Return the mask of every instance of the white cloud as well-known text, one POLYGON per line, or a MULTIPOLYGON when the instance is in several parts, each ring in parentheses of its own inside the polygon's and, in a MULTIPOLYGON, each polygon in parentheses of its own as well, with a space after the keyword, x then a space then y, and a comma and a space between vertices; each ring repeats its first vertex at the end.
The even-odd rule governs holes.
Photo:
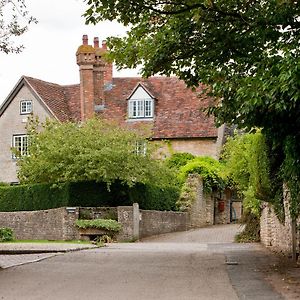
MULTIPOLYGON (((52 82, 63 84, 79 83, 79 74, 75 55, 77 48, 81 43, 83 34, 88 34, 91 42, 95 35, 101 40, 113 35, 124 35, 126 30, 123 26, 115 22, 103 22, 96 25, 85 25, 82 15, 87 7, 82 0, 26 0, 27 7, 31 14, 38 19, 39 24, 30 26, 29 31, 19 38, 16 42, 23 43, 26 48, 21 54, 0 54, 0 105, 4 100, 22 75, 30 76, 52 82)), ((118 76, 133 76, 137 74, 137 70, 123 70, 118 76)))

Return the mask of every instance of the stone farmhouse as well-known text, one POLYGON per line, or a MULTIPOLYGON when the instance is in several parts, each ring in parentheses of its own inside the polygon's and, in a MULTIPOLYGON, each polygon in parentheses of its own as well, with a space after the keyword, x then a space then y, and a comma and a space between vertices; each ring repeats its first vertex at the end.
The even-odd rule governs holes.
POLYGON ((217 158, 224 138, 224 126, 216 128, 212 117, 208 117, 201 109, 208 104, 211 99, 202 92, 202 86, 195 92, 187 88, 184 82, 174 77, 128 78, 114 78, 112 64, 107 62, 104 58, 107 48, 104 41, 100 47, 98 38, 94 38, 93 46, 88 44, 88 37, 84 34, 83 41, 76 53, 80 76, 80 83, 72 85, 60 85, 25 76, 21 77, 0 108, 0 182, 18 183, 16 160, 11 151, 11 147, 17 148, 23 156, 27 154, 28 140, 25 129, 28 118, 31 114, 37 115, 42 122, 47 118, 54 118, 61 122, 68 121, 80 122, 92 117, 96 114, 100 115, 104 118, 117 121, 122 125, 133 126, 144 124, 150 127, 153 141, 164 141, 162 149, 165 156, 169 152, 189 152, 196 155, 207 155, 217 158))

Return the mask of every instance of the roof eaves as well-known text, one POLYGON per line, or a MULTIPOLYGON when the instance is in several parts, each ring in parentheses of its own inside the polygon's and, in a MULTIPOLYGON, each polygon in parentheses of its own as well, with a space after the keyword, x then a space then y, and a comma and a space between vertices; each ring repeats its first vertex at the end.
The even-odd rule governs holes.
POLYGON ((25 84, 24 77, 26 76, 21 76, 21 77, 11 91, 4 101, 0 107, 0 116, 1 116, 12 101, 13 100, 15 96, 20 90, 24 85, 25 84))
POLYGON ((156 99, 156 97, 154 97, 152 93, 142 84, 144 83, 139 82, 134 88, 130 95, 127 98, 127 100, 131 98, 132 96, 136 91, 139 87, 142 87, 146 92, 152 99, 156 99))
POLYGON ((52 115, 57 121, 61 121, 59 119, 51 109, 46 103, 43 99, 30 83, 26 77, 27 76, 23 76, 26 83, 35 94, 36 95, 38 99, 52 115))

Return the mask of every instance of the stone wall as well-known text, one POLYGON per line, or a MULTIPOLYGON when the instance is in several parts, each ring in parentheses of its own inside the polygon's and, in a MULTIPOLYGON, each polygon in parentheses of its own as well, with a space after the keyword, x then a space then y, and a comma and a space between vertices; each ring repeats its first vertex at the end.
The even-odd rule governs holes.
MULTIPOLYGON (((289 211, 289 206, 288 201, 286 198, 284 201, 285 218, 284 222, 280 222, 271 204, 264 202, 262 208, 262 212, 260 220, 260 229, 261 243, 267 247, 271 248, 274 251, 289 254, 292 252, 292 238, 291 219, 289 211)), ((300 242, 298 232, 298 239, 297 243, 298 247, 300 242)), ((297 222, 299 228, 300 224, 300 217, 297 222)))
POLYGON ((139 206, 136 203, 131 206, 120 206, 116 208, 84 208, 72 207, 35 211, 7 212, 0 212, 0 227, 9 227, 13 229, 16 239, 34 239, 57 240, 73 240, 81 238, 74 222, 79 218, 80 211, 86 215, 89 213, 96 218, 104 216, 104 213, 108 213, 116 212, 118 222, 121 223, 123 228, 116 238, 120 241, 132 241, 144 237, 159 234, 177 231, 183 231, 188 229, 190 223, 188 213, 181 213, 169 211, 157 211, 139 210, 139 206))
POLYGON ((160 211, 140 210, 139 234, 140 239, 141 238, 159 234, 174 232, 179 231, 186 231, 189 227, 189 218, 188 213, 181 212, 183 213, 168 211, 160 211))
POLYGON ((118 220, 118 211, 117 207, 80 207, 79 210, 79 218, 82 219, 100 219, 98 218, 109 219, 118 220))
POLYGON ((0 227, 8 227, 13 228, 16 239, 36 239, 59 240, 64 240, 79 239, 78 231, 74 225, 75 220, 78 219, 79 212, 78 208, 58 208, 54 209, 37 211, 9 212, 0 212, 0 227))

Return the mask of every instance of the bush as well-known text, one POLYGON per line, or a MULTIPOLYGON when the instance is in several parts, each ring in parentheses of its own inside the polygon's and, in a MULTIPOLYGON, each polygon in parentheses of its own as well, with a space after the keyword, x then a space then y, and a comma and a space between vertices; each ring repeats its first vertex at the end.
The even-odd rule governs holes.
POLYGON ((189 174, 199 174, 203 178, 204 190, 206 192, 211 192, 215 189, 224 189, 226 184, 222 174, 223 170, 223 165, 218 161, 212 158, 207 156, 199 157, 189 161, 185 166, 181 167, 178 176, 183 183, 187 178, 189 174))
POLYGON ((111 231, 118 232, 122 229, 122 225, 115 220, 107 219, 94 219, 92 220, 76 220, 76 226, 81 229, 94 228, 99 229, 103 229, 111 231))
POLYGON ((165 160, 166 166, 170 168, 178 169, 178 171, 180 167, 184 166, 191 160, 195 158, 195 156, 189 153, 184 152, 182 153, 175 153, 165 160))
POLYGON ((235 238, 236 241, 241 243, 258 242, 260 241, 260 220, 258 216, 248 211, 246 211, 242 217, 243 218, 239 221, 244 224, 245 224, 245 226, 242 232, 238 234, 235 238))
POLYGON ((14 240, 14 236, 13 231, 11 228, 3 227, 5 228, 0 228, 0 242, 6 242, 14 240))
POLYGON ((106 183, 86 182, 70 182, 72 183, 48 184, 41 184, 23 185, 4 187, 0 187, 0 211, 27 211, 47 209, 69 206, 94 207, 107 206, 122 206, 131 205, 135 202, 139 203, 141 209, 166 210, 174 210, 176 201, 179 195, 178 187, 165 185, 157 186, 149 184, 143 184, 139 183, 132 187, 128 187, 120 182, 116 182, 111 185, 109 191, 106 183))

